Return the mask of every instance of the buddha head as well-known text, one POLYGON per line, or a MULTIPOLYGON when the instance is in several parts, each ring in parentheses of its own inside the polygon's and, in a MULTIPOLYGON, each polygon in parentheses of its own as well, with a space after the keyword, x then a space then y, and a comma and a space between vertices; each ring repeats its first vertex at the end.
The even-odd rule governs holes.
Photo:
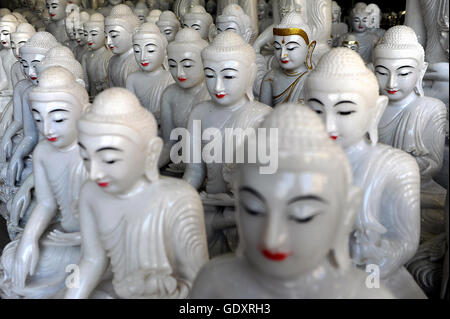
POLYGON ((20 60, 22 67, 24 73, 31 82, 36 86, 38 82, 38 75, 36 67, 40 62, 44 60, 49 50, 59 45, 59 44, 53 35, 47 32, 41 31, 43 32, 37 32, 31 37, 27 43, 22 46, 19 50, 20 60))
POLYGON ((165 11, 170 10, 172 7, 173 1, 169 0, 159 0, 158 5, 159 3, 159 9, 164 12, 165 11))
POLYGON ((136 60, 141 69, 146 72, 152 72, 162 67, 166 54, 167 40, 161 33, 158 27, 153 23, 144 23, 138 30, 133 37, 133 47, 136 60))
POLYGON ((203 70, 203 65, 201 55, 203 49, 208 46, 207 42, 201 38, 198 32, 189 28, 180 30, 178 33, 174 41, 169 44, 167 48, 168 60, 170 71, 177 85, 184 89, 188 89, 197 86, 205 80, 205 74, 203 70))
POLYGON ((321 119, 305 105, 293 104, 280 104, 265 119, 259 127, 267 129, 278 129, 273 142, 260 144, 266 146, 257 151, 266 152, 275 146, 278 153, 278 170, 273 174, 260 174, 259 168, 266 164, 256 163, 239 164, 234 177, 238 228, 240 241, 238 250, 260 274, 285 281, 290 281, 312 272, 319 266, 327 262, 338 271, 345 272, 351 265, 349 253, 349 237, 361 199, 360 190, 353 186, 351 165, 343 150, 329 138, 321 119))
POLYGON ((34 9, 36 4, 36 0, 26 0, 27 7, 32 10, 34 9))
POLYGON ((41 75, 47 69, 51 67, 62 67, 71 72, 75 78, 76 82, 84 87, 86 83, 84 81, 84 73, 82 65, 76 60, 72 51, 66 46, 58 45, 58 46, 51 48, 47 53, 44 60, 36 65, 37 75, 37 81, 39 82, 41 75))
POLYGON ((34 8, 34 13, 39 17, 41 17, 44 10, 45 10, 46 6, 46 1, 44 0, 36 0, 34 8))
POLYGON ((53 147, 61 150, 68 149, 76 145, 78 136, 77 123, 82 114, 89 104, 89 98, 85 89, 75 81, 75 79, 71 73, 62 67, 53 67, 44 71, 41 77, 39 84, 31 90, 29 97, 31 104, 31 110, 37 127, 39 131, 53 147))
POLYGON ((213 102, 221 106, 230 106, 234 105, 245 97, 249 100, 253 100, 252 86, 256 75, 257 66, 256 65, 256 55, 254 49, 240 36, 234 32, 230 31, 226 31, 216 36, 212 43, 202 51, 202 59, 206 78, 205 81, 213 102))
POLYGON ((250 42, 252 35, 252 27, 250 18, 239 5, 235 4, 230 4, 224 8, 222 14, 216 18, 216 28, 219 33, 228 30, 235 32, 242 36, 246 42, 250 42))
POLYGON ((4 16, 0 19, 0 42, 3 47, 8 49, 11 48, 11 34, 17 31, 16 30, 16 29, 19 24, 19 22, 15 16, 9 14, 4 16))
POLYGON ((267 18, 268 14, 268 5, 266 1, 264 0, 258 0, 257 8, 258 14, 258 20, 262 20, 266 18, 267 18))
POLYGON ((105 31, 107 39, 106 44, 114 54, 122 54, 128 51, 132 47, 133 43, 132 39, 133 35, 140 24, 139 19, 134 14, 129 7, 123 4, 120 4, 113 7, 109 16, 105 18, 105 31))
POLYGON ((20 61, 20 57, 19 50, 36 32, 34 28, 31 24, 25 23, 20 23, 15 32, 11 34, 11 48, 16 58, 20 61))
POLYGON ((152 10, 159 9, 159 2, 156 0, 146 0, 147 7, 148 7, 150 11, 152 10))
POLYGON ((157 21, 159 20, 160 16, 162 13, 163 12, 158 9, 153 9, 155 10, 151 10, 149 14, 146 18, 146 22, 148 22, 156 24, 157 21))
POLYGON ((275 56, 281 68, 286 71, 290 72, 294 72, 304 65, 306 65, 308 69, 312 69, 312 56, 317 42, 309 38, 311 32, 307 24, 302 15, 296 12, 289 12, 283 19, 280 24, 273 28, 274 40, 275 56))
POLYGON ((401 25, 390 28, 385 34, 374 50, 374 60, 375 72, 380 88, 380 93, 387 96, 391 102, 402 101, 406 98, 415 94, 423 96, 422 80, 428 65, 424 60, 424 49, 418 41, 416 34, 410 27, 401 25))
POLYGON ((115 6, 123 3, 123 0, 107 0, 107 3, 111 6, 115 6))
POLYGON ((104 91, 95 98, 92 106, 88 112, 84 114, 78 123, 79 137, 79 143, 82 157, 89 174, 90 179, 94 182, 106 193, 114 195, 125 195, 135 190, 144 182, 155 182, 159 179, 158 161, 162 148, 163 142, 157 134, 158 125, 153 115, 144 108, 134 94, 124 88, 112 88, 104 91))
POLYGON ((188 28, 186 27, 192 28, 198 31, 203 39, 207 40, 211 30, 210 28, 213 27, 213 19, 211 15, 207 12, 203 6, 193 6, 183 17, 183 27, 188 28))
POLYGON ((41 18, 45 26, 47 26, 51 22, 49 10, 46 8, 43 12, 41 18))
POLYGON ((159 17, 159 19, 156 23, 159 28, 161 33, 165 36, 168 42, 172 42, 175 38, 176 35, 180 28, 180 23, 175 14, 171 11, 163 11, 159 17))
POLYGON ((77 32, 75 26, 77 24, 79 24, 79 13, 75 11, 73 11, 66 17, 65 21, 65 25, 66 33, 69 39, 72 40, 76 40, 77 36, 77 32))
POLYGON ((81 18, 77 22, 75 26, 76 28, 76 40, 79 45, 82 46, 86 45, 87 41, 88 33, 86 29, 85 31, 84 24, 89 21, 90 17, 90 16, 87 12, 83 11, 84 12, 81 12, 79 16, 81 18))
POLYGON ((348 33, 350 34, 346 34, 344 38, 341 46, 352 50, 356 52, 360 52, 359 51, 360 46, 358 41, 354 34, 348 33))
POLYGON ((149 10, 144 2, 141 1, 137 3, 133 10, 133 11, 142 23, 146 22, 145 21, 145 19, 149 13, 149 10))
POLYGON ((339 23, 341 20, 341 8, 336 1, 332 1, 332 22, 335 23, 339 23))
POLYGON ((50 20, 55 22, 60 20, 65 19, 66 15, 65 12, 67 4, 67 0, 46 0, 47 8, 49 12, 50 16, 50 20))
POLYGON ((367 6, 367 11, 371 12, 370 13, 369 19, 369 23, 368 27, 377 29, 380 28, 381 15, 381 11, 379 7, 376 4, 372 3, 368 5, 367 6))
POLYGON ((371 11, 367 10, 367 5, 364 3, 358 2, 352 10, 350 15, 351 17, 352 28, 354 32, 358 33, 362 33, 366 31, 369 27, 370 23, 370 17, 371 11))
POLYGON ((90 50, 94 51, 104 47, 105 43, 104 28, 104 16, 99 13, 95 13, 91 15, 89 20, 84 24, 84 28, 88 34, 87 39, 88 46, 90 50))
POLYGON ((311 72, 305 83, 305 95, 308 105, 321 116, 324 122, 330 138, 334 140, 345 149, 357 144, 368 136, 370 141, 374 146, 378 141, 378 124, 388 102, 386 96, 379 96, 378 84, 375 76, 372 71, 368 69, 359 54, 346 48, 335 48, 323 55, 315 69, 311 72))

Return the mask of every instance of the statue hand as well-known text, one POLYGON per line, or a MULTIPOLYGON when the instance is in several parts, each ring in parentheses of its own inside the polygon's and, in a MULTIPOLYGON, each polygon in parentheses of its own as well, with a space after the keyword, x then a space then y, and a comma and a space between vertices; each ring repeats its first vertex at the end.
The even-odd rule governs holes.
POLYGON ((58 230, 53 230, 48 234, 47 239, 49 239, 53 245, 58 246, 72 246, 81 245, 81 233, 79 232, 66 233, 58 230))
POLYGON ((12 149, 12 143, 11 139, 5 136, 4 136, 3 140, 2 138, 0 153, 0 162, 5 162, 11 157, 12 149))
POLYGON ((205 193, 207 192, 203 191, 201 193, 200 191, 200 196, 203 203, 204 204, 216 206, 234 206, 234 200, 230 195, 225 193, 213 194, 205 193))
POLYGON ((13 283, 21 288, 25 287, 25 282, 28 274, 34 275, 35 271, 39 258, 39 248, 37 242, 33 240, 22 237, 18 246, 14 262, 14 266, 12 274, 12 279, 13 283))
POLYGON ((16 154, 19 152, 16 152, 12 157, 9 164, 7 174, 7 181, 10 186, 14 186, 16 183, 16 181, 20 181, 20 178, 24 167, 23 160, 21 154, 16 154))
POLYGON ((30 205, 31 201, 31 192, 34 187, 34 180, 29 180, 30 176, 22 185, 18 190, 14 196, 12 201, 10 217, 10 222, 16 225, 18 225, 30 205))

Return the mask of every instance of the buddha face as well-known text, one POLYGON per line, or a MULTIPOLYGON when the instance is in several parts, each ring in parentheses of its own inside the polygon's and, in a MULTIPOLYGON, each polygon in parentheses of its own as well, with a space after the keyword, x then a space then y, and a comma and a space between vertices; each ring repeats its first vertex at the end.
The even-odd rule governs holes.
POLYGON ((167 25, 160 25, 159 28, 160 32, 164 35, 169 43, 173 41, 174 41, 175 38, 177 33, 177 29, 175 26, 167 25))
POLYGON ((31 35, 32 34, 18 33, 13 33, 11 36, 11 48, 13 53, 16 58, 20 61, 20 58, 19 49, 30 39, 31 35))
POLYGON ((324 87, 311 89, 307 93, 307 104, 321 117, 325 124, 327 132, 333 140, 334 140, 345 149, 360 142, 365 136, 368 131, 374 115, 372 111, 376 107, 369 104, 377 101, 371 101, 356 90, 352 90, 350 86, 346 88, 339 88, 339 91, 335 88, 327 90, 325 84, 324 87))
POLYGON ((36 67, 42 60, 44 60, 45 56, 44 54, 34 53, 24 53, 20 54, 20 60, 22 67, 22 69, 24 73, 27 77, 33 84, 33 85, 37 85, 38 83, 38 75, 36 67))
POLYGON ((265 19, 265 18, 267 14, 266 6, 263 2, 259 1, 257 9, 258 19, 261 20, 265 19))
POLYGON ((234 21, 228 20, 229 21, 217 22, 217 25, 216 25, 218 33, 221 33, 228 30, 228 31, 232 31, 242 35, 243 32, 241 32, 240 27, 238 23, 234 21))
POLYGON ((143 179, 145 171, 145 157, 143 148, 134 141, 132 141, 128 138, 116 134, 94 135, 79 131, 79 139, 80 151, 86 168, 89 172, 90 179, 98 185, 104 192, 115 195, 125 194, 129 192, 143 179))
POLYGON ((76 40, 77 36, 77 33, 75 29, 74 31, 74 27, 73 22, 69 21, 71 20, 66 20, 65 27, 66 29, 66 33, 70 40, 76 40))
POLYGON ((59 21, 65 18, 65 7, 67 6, 63 5, 63 4, 61 0, 48 0, 46 1, 47 5, 47 8, 49 12, 51 21, 59 21))
POLYGON ((36 0, 26 0, 26 5, 27 3, 28 8, 33 9, 35 8, 36 0))
POLYGON ((38 3, 35 7, 34 12, 38 17, 42 18, 42 15, 45 9, 46 8, 45 3, 38 3))
POLYGON ((332 13, 332 22, 334 23, 338 23, 340 20, 341 11, 340 8, 333 8, 332 13))
POLYGON ((153 72, 161 67, 165 57, 165 50, 161 42, 161 39, 154 37, 147 37, 143 39, 134 39, 133 43, 133 47, 135 55, 136 60, 138 64, 143 71, 149 72, 153 72))
POLYGON ((251 71, 248 65, 236 60, 232 60, 218 61, 210 59, 205 59, 203 60, 206 85, 213 101, 219 105, 224 106, 229 106, 233 105, 243 98, 248 89, 251 71))
POLYGON ((281 68, 285 70, 292 71, 297 69, 304 65, 306 58, 308 50, 308 46, 303 38, 297 35, 285 36, 280 36, 274 35, 274 41, 275 55, 279 64, 281 68))
POLYGON ((401 59, 375 58, 375 72, 380 88, 380 94, 386 95, 390 101, 400 101, 412 94, 413 94, 415 88, 421 77, 421 73, 418 62, 414 59, 405 58, 401 59))
POLYGON ((97 50, 104 46, 105 42, 105 40, 103 26, 94 26, 89 28, 88 30, 87 43, 90 50, 97 50))
POLYGON ((369 20, 369 16, 366 14, 355 14, 352 19, 352 24, 354 32, 359 33, 365 32, 368 28, 369 20))
POLYGON ((16 27, 14 24, 10 23, 2 23, 4 24, 0 24, 0 41, 3 47, 6 48, 11 48, 11 37, 10 39, 11 33, 15 32, 16 28, 16 27))
POLYGON ((206 40, 208 38, 209 28, 211 26, 201 19, 195 18, 186 18, 183 23, 183 27, 186 28, 191 28, 199 32, 202 38, 206 40))
POLYGON ((146 11, 141 9, 137 9, 136 8, 135 13, 142 24, 143 23, 145 22, 146 15, 146 11))
POLYGON ((51 145, 59 149, 63 149, 74 145, 77 141, 77 122, 81 115, 81 111, 79 107, 74 107, 69 103, 65 101, 40 102, 34 101, 32 103, 32 113, 38 129, 41 134, 51 143, 51 145))
POLYGON ((171 74, 174 79, 178 85, 182 88, 187 89, 196 86, 202 82, 205 78, 205 74, 203 70, 203 65, 201 61, 201 57, 199 53, 190 51, 186 48, 184 51, 171 49, 168 55, 168 60, 171 74))
POLYGON ((158 9, 158 2, 157 4, 156 0, 146 0, 147 7, 148 7, 150 11, 156 9, 158 9))
POLYGON ((107 45, 114 54, 122 54, 126 52, 131 48, 133 44, 132 39, 132 34, 124 28, 120 26, 105 26, 106 40, 107 45))
POLYGON ((108 0, 108 2, 110 6, 114 6, 122 3, 124 1, 122 0, 108 0))
POLYGON ((78 28, 76 34, 76 39, 77 43, 81 46, 84 46, 87 42, 87 35, 88 37, 87 31, 83 28, 78 28))
POLYGON ((269 175, 260 174, 257 165, 247 165, 241 170, 242 175, 238 190, 238 201, 237 206, 241 239, 244 245, 244 252, 250 263, 262 272, 272 277, 287 279, 293 279, 307 272, 311 271, 323 261, 330 251, 336 236, 342 209, 342 197, 343 189, 336 174, 326 173, 322 163, 312 163, 308 165, 300 165, 295 169, 278 169, 277 173, 269 175))

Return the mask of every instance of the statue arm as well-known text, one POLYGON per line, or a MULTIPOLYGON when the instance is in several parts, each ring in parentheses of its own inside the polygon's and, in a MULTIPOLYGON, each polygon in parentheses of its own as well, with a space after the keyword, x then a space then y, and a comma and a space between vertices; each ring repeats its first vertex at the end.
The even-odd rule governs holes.
POLYGON ((271 72, 269 71, 264 77, 263 81, 262 79, 260 94, 259 94, 261 102, 267 105, 272 106, 273 102, 272 95, 273 97, 272 84, 272 77, 270 76, 271 72))
POLYGON ((273 40, 273 29, 274 25, 271 25, 263 31, 257 38, 254 43, 253 46, 256 52, 257 53, 261 53, 261 49, 268 43, 271 43, 273 40))
POLYGON ((427 39, 427 35, 425 26, 422 14, 422 9, 420 4, 420 0, 406 0, 406 15, 404 24, 412 28, 417 33, 419 43, 424 47, 426 47, 427 39))
POLYGON ((91 293, 97 286, 108 264, 106 253, 102 245, 98 232, 97 223, 91 206, 89 203, 89 199, 92 195, 91 185, 88 181, 83 187, 80 199, 79 209, 80 215, 80 227, 82 242, 82 254, 79 266, 79 275, 80 280, 78 288, 68 288, 65 295, 65 299, 83 299, 88 298, 91 293))
POLYGON ((5 161, 11 157, 12 149, 12 137, 23 127, 22 106, 22 98, 20 95, 19 90, 14 90, 13 97, 13 121, 10 125, 5 132, 1 141, 1 145, 0 152, 2 152, 2 156, 0 157, 0 161, 5 161))
POLYGON ((7 76, 6 77, 6 72, 3 67, 2 59, 0 57, 0 91, 7 89, 8 85, 7 76))
POLYGON ((172 147, 176 141, 170 139, 170 135, 173 129, 175 128, 172 117, 172 111, 171 106, 169 100, 171 96, 170 91, 171 85, 165 89, 165 90, 161 99, 161 105, 160 109, 161 115, 161 125, 162 137, 164 142, 164 146, 161 155, 159 159, 159 167, 163 167, 170 163, 170 151, 172 147))

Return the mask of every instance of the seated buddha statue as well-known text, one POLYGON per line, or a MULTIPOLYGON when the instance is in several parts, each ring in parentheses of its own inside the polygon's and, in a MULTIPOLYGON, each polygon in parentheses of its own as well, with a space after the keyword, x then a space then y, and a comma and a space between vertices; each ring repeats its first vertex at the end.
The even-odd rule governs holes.
POLYGON ((346 23, 341 22, 341 16, 342 12, 341 8, 337 2, 336 1, 332 1, 332 29, 331 33, 332 41, 332 45, 333 47, 337 47, 339 45, 338 40, 341 35, 348 33, 348 27, 346 23))
POLYGON ((179 30, 180 30, 181 26, 180 22, 172 11, 163 11, 159 17, 159 19, 156 23, 160 30, 160 31, 166 38, 169 43, 173 41, 174 41, 176 35, 179 30))
POLYGON ((66 7, 69 1, 65 0, 46 0, 47 6, 49 13, 50 19, 50 23, 46 27, 46 31, 54 35, 58 42, 65 43, 68 39, 65 26, 66 12, 66 7))
POLYGON ((182 17, 182 24, 183 28, 189 27, 194 29, 198 31, 201 35, 202 39, 207 40, 213 31, 214 27, 213 20, 212 16, 208 13, 204 7, 199 5, 197 5, 190 8, 188 12, 182 17))
POLYGON ((22 46, 37 32, 32 25, 28 23, 22 23, 18 25, 18 26, 15 32, 11 34, 11 49, 14 55, 17 60, 14 64, 11 69, 11 75, 13 87, 21 80, 26 79, 22 69, 20 62, 20 55, 19 51, 22 46))

